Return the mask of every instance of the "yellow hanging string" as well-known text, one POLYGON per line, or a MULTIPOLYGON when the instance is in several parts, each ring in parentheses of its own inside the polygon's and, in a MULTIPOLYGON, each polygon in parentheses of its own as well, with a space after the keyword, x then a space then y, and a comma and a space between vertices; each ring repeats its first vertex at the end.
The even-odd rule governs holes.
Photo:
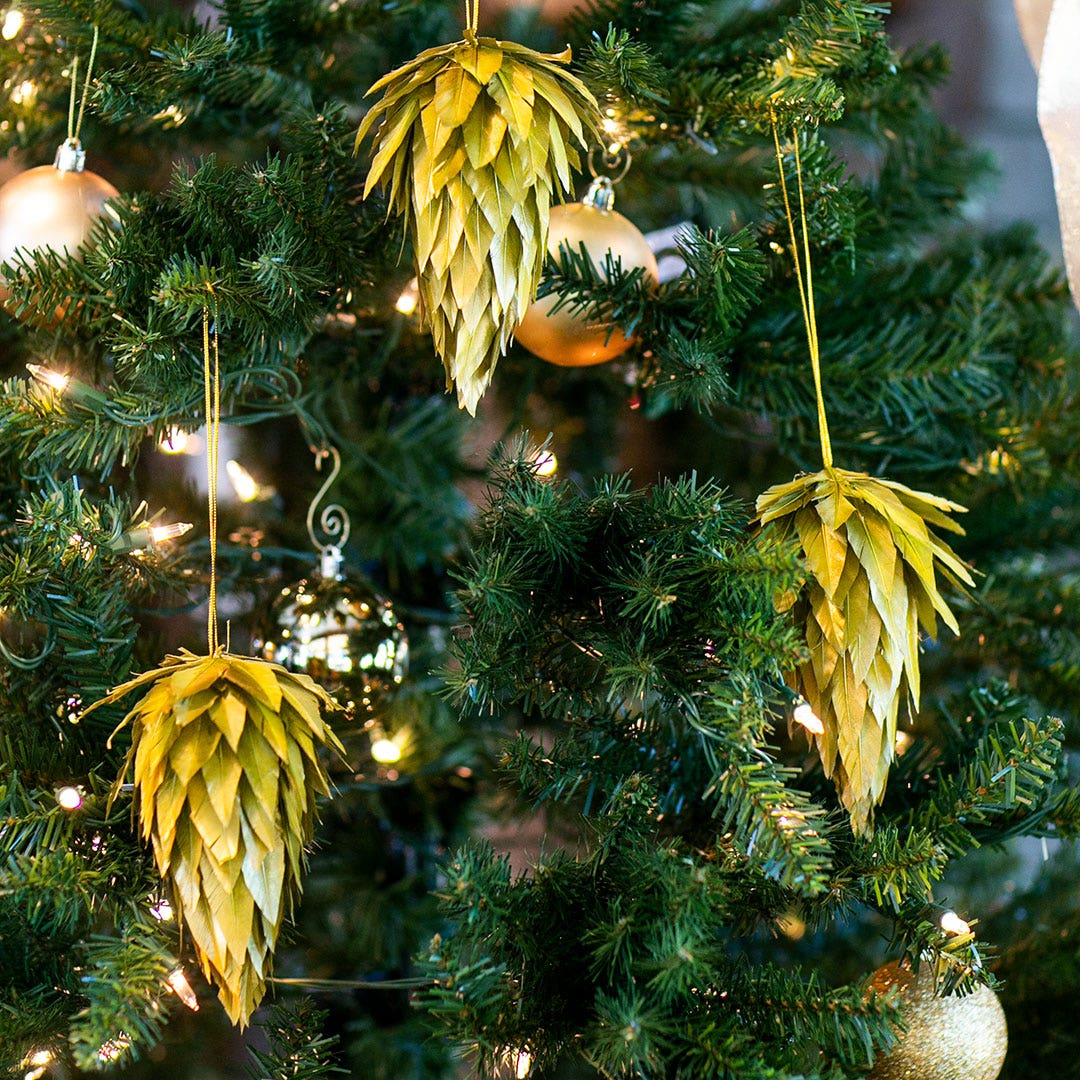
POLYGON ((819 345, 813 288, 812 269, 798 135, 793 129, 793 140, 803 240, 803 256, 805 260, 805 273, 800 258, 799 247, 787 184, 775 113, 770 111, 773 138, 785 211, 790 235, 796 276, 806 331, 816 396, 819 434, 824 468, 829 469, 834 465, 823 394, 819 345))
POLYGON ((77 141, 81 131, 95 59, 99 41, 99 29, 96 24, 93 29, 93 37, 79 110, 78 117, 75 123, 72 137, 77 141))
POLYGON ((465 35, 467 39, 476 35, 478 30, 479 16, 479 0, 466 0, 466 24, 465 35))
POLYGON ((75 137, 75 106, 77 94, 77 85, 79 62, 79 56, 76 54, 73 59, 71 67, 71 79, 69 103, 68 128, 68 139, 72 141, 75 137))
POLYGON ((207 462, 210 576, 208 606, 208 651, 213 655, 220 650, 217 614, 217 535, 218 513, 218 471, 220 431, 220 399, 219 310, 217 298, 212 285, 207 284, 213 306, 213 332, 211 336, 211 312, 209 302, 203 309, 204 403, 207 428, 207 462))

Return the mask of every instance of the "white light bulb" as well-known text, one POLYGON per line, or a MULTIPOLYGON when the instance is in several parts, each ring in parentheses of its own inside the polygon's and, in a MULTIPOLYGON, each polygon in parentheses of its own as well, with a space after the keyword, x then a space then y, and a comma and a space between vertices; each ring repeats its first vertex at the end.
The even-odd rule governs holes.
POLYGON ((24 17, 21 11, 16 8, 12 8, 5 13, 2 25, 0 28, 0 35, 5 40, 9 41, 14 39, 18 34, 22 28, 24 23, 24 17))
POLYGON ((955 935, 962 935, 971 933, 971 926, 955 912, 950 910, 945 912, 940 919, 940 926, 943 931, 955 935))
POLYGON ((63 809, 71 811, 79 809, 83 804, 83 797, 79 789, 73 786, 65 786, 56 790, 55 796, 57 802, 63 809))
POLYGON ((398 312, 404 315, 412 315, 417 309, 419 303, 418 284, 418 280, 414 277, 408 284, 399 296, 396 302, 395 307, 398 312))
POLYGON ((229 459, 226 464, 226 470, 238 499, 243 502, 253 502, 259 497, 260 491, 259 484, 244 467, 234 460, 229 459))
POLYGON ((793 712, 793 720, 811 733, 819 735, 824 734, 825 729, 822 721, 814 712, 810 705, 804 701, 797 705, 793 712))
POLYGON ((558 467, 558 460, 555 454, 547 451, 539 451, 534 455, 533 460, 535 475, 542 478, 548 478, 553 476, 557 473, 558 467))
POLYGON ((391 764, 399 761, 402 755, 401 748, 391 739, 382 737, 372 741, 371 754, 374 760, 382 764, 391 764))
POLYGON ((37 364, 26 364, 27 369, 35 379, 59 392, 63 392, 70 382, 70 377, 37 364))
POLYGON ((149 527, 149 539, 155 543, 159 543, 178 538, 183 536, 193 528, 192 523, 179 522, 166 525, 149 527))
POLYGON ((167 981, 168 985, 191 1011, 199 1011, 199 1001, 182 968, 178 967, 169 974, 167 981))

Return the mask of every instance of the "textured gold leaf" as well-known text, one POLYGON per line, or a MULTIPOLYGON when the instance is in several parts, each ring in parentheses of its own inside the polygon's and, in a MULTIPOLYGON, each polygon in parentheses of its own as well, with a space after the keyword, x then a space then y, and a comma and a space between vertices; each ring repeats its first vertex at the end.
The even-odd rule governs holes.
POLYGON ((114 702, 135 687, 145 691, 124 722, 132 722, 132 745, 128 760, 134 763, 135 789, 134 804, 143 837, 151 842, 159 872, 172 884, 176 909, 186 922, 203 972, 217 985, 221 1002, 233 1021, 244 1026, 262 998, 282 920, 298 896, 305 849, 313 834, 316 795, 329 793, 328 777, 318 757, 317 744, 340 752, 340 745, 321 715, 337 705, 307 676, 291 674, 276 664, 220 653, 204 658, 185 652, 112 691, 103 701, 114 702))
POLYGON ((388 186, 391 209, 404 217, 412 235, 421 313, 444 365, 448 389, 456 386, 460 406, 472 414, 535 293, 546 255, 549 212, 553 194, 567 191, 589 134, 599 131, 599 108, 584 84, 563 69, 571 54, 545 55, 515 44, 476 37, 428 52, 379 80, 370 92, 384 92, 361 123, 356 147, 374 131, 374 155, 365 185, 365 198, 376 185, 388 186))
POLYGON ((947 500, 862 474, 831 468, 770 489, 757 500, 758 522, 782 536, 799 539, 809 576, 802 598, 791 610, 804 625, 809 658, 791 677, 825 727, 823 735, 813 737, 826 774, 833 779, 856 833, 871 830, 873 810, 883 795, 893 755, 900 706, 917 709, 920 694, 919 631, 936 634, 936 615, 955 631, 957 621, 937 588, 937 574, 967 585, 973 584, 969 569, 933 530, 963 531, 947 514, 963 510, 947 500))

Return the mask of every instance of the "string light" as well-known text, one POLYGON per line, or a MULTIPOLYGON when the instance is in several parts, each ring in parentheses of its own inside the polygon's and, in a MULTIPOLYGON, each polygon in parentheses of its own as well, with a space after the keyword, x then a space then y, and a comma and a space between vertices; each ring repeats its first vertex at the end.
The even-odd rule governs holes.
POLYGON ((26 368, 36 380, 60 393, 64 393, 71 381, 71 377, 37 364, 27 364, 26 368))
POLYGON ((414 276, 399 296, 395 304, 396 311, 404 315, 411 315, 416 312, 419 302, 418 280, 414 276))
POLYGON ((238 499, 243 502, 252 502, 271 498, 275 493, 275 489, 271 486, 260 485, 251 474, 237 461, 231 459, 226 462, 226 471, 235 493, 238 499))
POLYGON ((526 1050, 519 1050, 509 1049, 502 1052, 501 1057, 501 1063, 505 1076, 508 1072, 516 1080, 526 1080, 531 1070, 532 1063, 531 1054, 526 1050))
POLYGON ((822 735, 825 731, 823 722, 814 712, 809 703, 803 701, 795 706, 792 719, 814 735, 822 735))
POLYGON ((540 451, 533 457, 534 469, 535 475, 542 478, 549 478, 555 475, 558 469, 558 460, 555 454, 547 451, 540 451))
POLYGON ((371 750, 372 758, 381 764, 392 764, 398 762, 402 755, 401 747, 392 739, 383 735, 372 739, 371 750))
POLYGON ((27 364, 26 367, 35 380, 69 398, 76 403, 90 409, 100 411, 108 402, 106 395, 86 384, 74 379, 70 376, 38 364, 27 364))
POLYGON ((10 100, 16 105, 23 104, 29 104, 36 98, 37 92, 37 85, 31 80, 27 80, 12 89, 10 96, 10 100))
POLYGON ((955 935, 963 935, 972 933, 971 926, 954 911, 949 910, 944 913, 940 920, 940 928, 947 933, 955 935))
POLYGON ((190 434, 179 429, 174 428, 163 433, 157 447, 161 452, 172 455, 197 453, 197 442, 190 434))
POLYGON ((159 898, 151 896, 149 910, 151 915, 156 919, 161 922, 171 921, 174 917, 174 912, 170 901, 166 897, 159 898))
POLYGON ((81 790, 77 787, 68 785, 58 788, 55 793, 56 800, 59 806, 68 811, 74 811, 80 809, 83 804, 83 796, 81 790))
POLYGON ((4 15, 2 26, 0 26, 0 35, 4 40, 9 41, 13 40, 20 32, 24 24, 24 17, 21 11, 17 8, 11 8, 4 15))
POLYGON ((178 967, 167 977, 167 983, 169 987, 183 1002, 191 1010, 197 1012, 200 1008, 198 999, 182 968, 178 967))
POLYGON ((126 1035, 122 1033, 107 1041, 97 1050, 97 1058, 103 1063, 115 1062, 123 1056, 131 1046, 131 1039, 126 1035))
POLYGON ((152 546, 182 537, 194 527, 191 523, 177 522, 165 525, 145 526, 126 532, 109 545, 111 551, 120 554, 144 551, 152 546))
POLYGON ((28 1069, 24 1075, 24 1080, 40 1080, 46 1074, 48 1067, 55 1059, 55 1055, 52 1050, 42 1049, 35 1052, 24 1059, 23 1066, 28 1069))

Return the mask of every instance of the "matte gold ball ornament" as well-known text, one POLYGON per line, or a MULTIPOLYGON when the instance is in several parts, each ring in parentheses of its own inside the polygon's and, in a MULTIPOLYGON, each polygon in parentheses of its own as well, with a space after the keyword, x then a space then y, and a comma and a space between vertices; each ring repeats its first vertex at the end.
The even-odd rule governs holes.
MULTIPOLYGON (((65 140, 58 150, 54 164, 29 169, 17 175, 0 188, 0 261, 9 262, 18 254, 32 257, 34 252, 47 247, 62 253, 73 254, 86 239, 92 225, 103 213, 106 201, 119 195, 118 190, 104 178, 85 168, 85 154, 77 138, 65 140)), ((5 281, 0 277, 0 301, 6 303, 11 295, 5 281)))
MULTIPOLYGON (((657 260, 644 236, 631 221, 613 209, 614 193, 612 179, 604 176, 594 179, 582 201, 551 207, 547 251, 556 258, 562 245, 577 253, 583 244, 599 274, 605 277, 605 263, 609 256, 625 270, 642 267, 647 279, 655 285, 659 280, 657 260)), ((612 360, 627 351, 635 341, 608 320, 587 318, 566 305, 553 312, 559 297, 551 295, 532 302, 515 334, 516 340, 532 353, 553 364, 568 367, 592 366, 612 360)))
POLYGON ((980 986, 967 996, 941 996, 937 995, 932 964, 921 964, 917 976, 908 966, 893 962, 878 969, 871 978, 868 988, 881 995, 893 988, 898 989, 903 1017, 909 1028, 891 1054, 879 1056, 869 1075, 869 1080, 997 1080, 1005 1059, 1008 1039, 1005 1015, 996 994, 986 986, 980 986))

